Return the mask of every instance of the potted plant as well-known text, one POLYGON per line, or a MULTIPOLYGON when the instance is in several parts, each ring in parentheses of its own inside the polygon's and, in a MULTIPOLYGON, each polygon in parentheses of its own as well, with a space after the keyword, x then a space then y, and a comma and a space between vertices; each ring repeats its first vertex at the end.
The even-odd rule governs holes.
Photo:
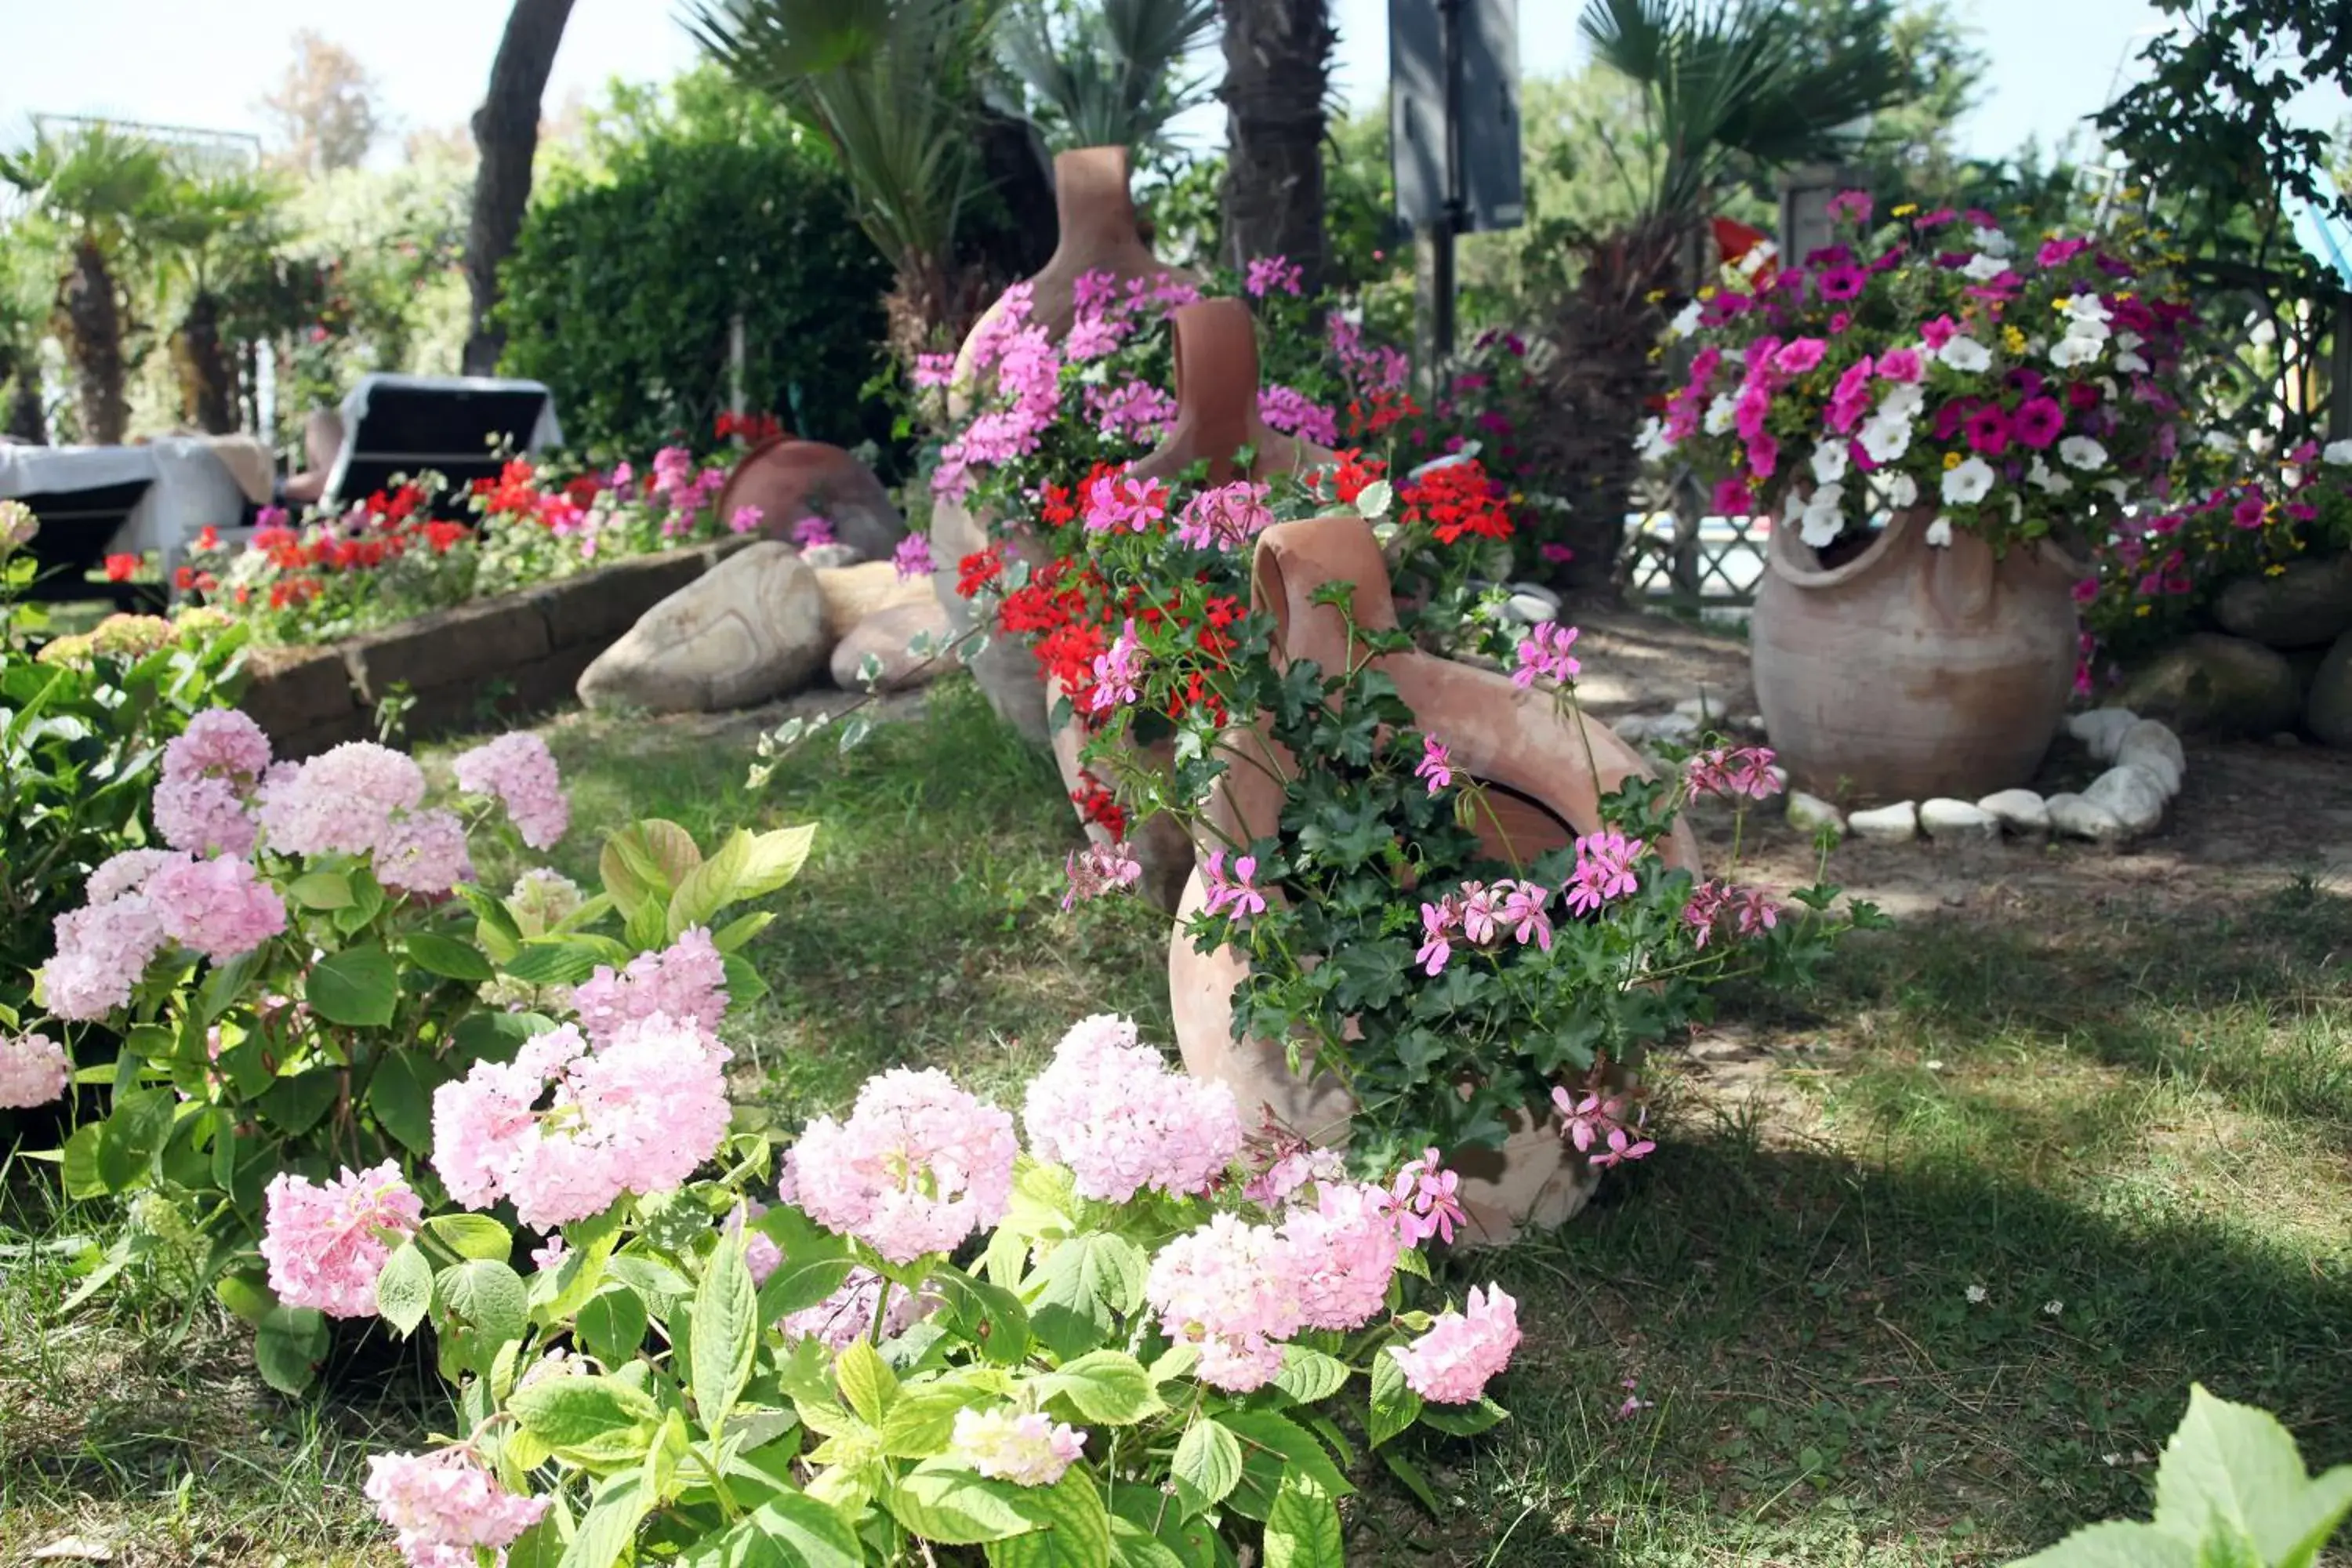
POLYGON ((1798 784, 1815 793, 1894 799, 1980 795, 2025 782, 2037 768, 2063 713, 2078 650, 2074 589, 2085 572, 2064 542, 2100 540, 2142 502, 2162 495, 2181 437, 2177 382, 2189 306, 2134 233, 2012 237, 1988 213, 1897 209, 1891 223, 1866 236, 1870 198, 1850 191, 1833 201, 1842 242, 1807 255, 1800 266, 1761 268, 1700 290, 1668 330, 1694 346, 1687 374, 1640 437, 1645 457, 1676 455, 1715 476, 1717 511, 1769 517, 1769 545, 1751 628, 1754 679, 1767 730, 1798 784))

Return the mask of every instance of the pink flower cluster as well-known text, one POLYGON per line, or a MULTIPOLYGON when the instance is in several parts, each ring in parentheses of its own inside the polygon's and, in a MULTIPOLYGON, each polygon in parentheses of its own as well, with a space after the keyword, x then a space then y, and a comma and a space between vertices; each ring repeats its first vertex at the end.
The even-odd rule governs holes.
POLYGON ((253 864, 235 856, 204 860, 182 856, 155 868, 141 887, 164 938, 220 963, 253 950, 286 929, 286 909, 276 889, 257 880, 253 864))
POLYGON ((1639 1135, 1646 1112, 1640 1113, 1630 1122, 1625 1120, 1628 1099, 1624 1094, 1605 1095, 1598 1090, 1589 1090, 1579 1098, 1565 1087, 1555 1086, 1550 1097, 1562 1120, 1562 1135, 1598 1169, 1604 1169, 1624 1161, 1641 1159, 1654 1150, 1654 1142, 1639 1135))
POLYGON ((967 1407, 956 1413, 951 1436, 951 1451, 982 1476, 1027 1487, 1053 1486, 1083 1454, 1085 1435, 1038 1412, 1020 1412, 1009 1405, 982 1410, 967 1407))
POLYGON ((1533 942, 1541 951, 1549 952, 1555 931, 1547 908, 1553 891, 1540 883, 1504 878, 1491 886, 1473 879, 1433 903, 1421 904, 1424 941, 1414 957, 1428 975, 1436 976, 1448 965, 1456 941, 1479 949, 1497 945, 1507 934, 1522 946, 1533 942))
POLYGON ((235 710, 212 710, 193 716, 185 731, 167 743, 152 805, 156 826, 166 845, 195 854, 250 854, 257 834, 248 799, 271 764, 271 747, 266 735, 250 717, 235 710))
POLYGON ((1766 799, 1781 791, 1780 781, 1772 773, 1775 753, 1768 748, 1746 747, 1718 747, 1696 753, 1687 761, 1685 770, 1685 782, 1692 794, 1710 794, 1735 799, 1766 799))
POLYGON ((1127 472, 1104 475, 1085 487, 1081 497, 1083 525, 1092 532, 1130 531, 1141 534, 1168 517, 1169 487, 1156 479, 1138 479, 1127 472))
POLYGON ((892 1264, 950 1251, 975 1231, 995 1225, 1006 1212, 1017 1148, 1011 1115, 971 1096, 937 1069, 897 1069, 879 1074, 863 1086, 846 1123, 821 1116, 808 1125, 788 1156, 788 1168, 800 1205, 823 1226, 865 1242, 892 1264))
POLYGON ((491 1548, 504 1562, 504 1549, 541 1519, 550 1505, 546 1497, 522 1497, 508 1492, 468 1448, 452 1447, 420 1455, 372 1456, 363 1494, 376 1505, 380 1518, 396 1531, 396 1544, 409 1568, 472 1568, 479 1561, 476 1548, 491 1548))
POLYGON ((1265 912, 1268 904, 1254 880, 1258 863, 1253 856, 1244 855, 1234 860, 1230 877, 1226 872, 1223 847, 1212 852, 1201 868, 1205 896, 1202 912, 1208 915, 1226 914, 1236 922, 1265 912))
POLYGON ((639 954, 619 972, 603 964, 573 990, 571 1005, 589 1039, 599 1046, 606 1045, 625 1026, 662 1015, 715 1036, 729 1006, 723 958, 706 928, 689 928, 667 950, 639 954))
POLYGON ((1088 385, 1082 395, 1085 410, 1103 437, 1147 445, 1159 439, 1166 425, 1174 418, 1177 411, 1175 398, 1145 382, 1132 381, 1112 389, 1088 385))
POLYGON ((433 1164, 455 1201, 478 1210, 508 1197, 524 1225, 541 1231, 596 1215, 625 1192, 649 1194, 675 1190, 717 1150, 731 1120, 722 1068, 732 1055, 696 1021, 659 1014, 623 1023, 593 1048, 577 1026, 568 1025, 527 1039, 512 1063, 478 1062, 465 1079, 435 1090, 433 1164))
POLYGON ((1277 384, 1268 384, 1258 392, 1259 418, 1270 428, 1328 448, 1339 446, 1339 429, 1335 412, 1289 387, 1277 384))
POLYGON ((1360 325, 1335 310, 1326 316, 1326 333, 1343 376, 1355 395, 1360 398, 1378 393, 1393 393, 1403 389, 1411 371, 1408 357, 1393 345, 1366 343, 1360 325))
POLYGON ((1686 902, 1681 918, 1693 931, 1694 945, 1702 949, 1728 925, 1738 936, 1753 936, 1775 928, 1780 912, 1769 893, 1759 889, 1738 889, 1710 879, 1696 887, 1686 902))
MULTIPOLYGON (((711 467, 696 471, 691 454, 685 447, 670 447, 657 449, 652 463, 651 493, 667 500, 671 510, 659 529, 665 538, 679 537, 692 531, 697 515, 716 500, 729 478, 726 469, 711 467)), ((558 524, 553 530, 560 534, 571 531, 558 524)), ((626 482, 615 475, 615 488, 626 482)), ((583 554, 593 554, 593 548, 583 548, 583 554)), ((572 525, 575 529, 586 521, 583 519, 572 525)), ((583 543, 593 547, 593 539, 583 543)))
POLYGON ((1098 714, 1116 707, 1138 701, 1145 658, 1134 621, 1130 617, 1105 653, 1095 657, 1092 667, 1094 684, 1088 695, 1088 707, 1098 714))
POLYGON ((935 496, 960 501, 968 489, 972 467, 996 467, 1036 450, 1041 435, 1059 413, 1061 359, 1044 327, 1030 324, 1031 291, 1026 283, 1014 285, 1003 297, 997 312, 976 331, 970 346, 975 373, 995 372, 995 391, 1005 405, 988 408, 975 416, 957 438, 945 445, 931 480, 935 496))
POLYGON ((45 1034, 37 1032, 19 1035, 0 1035, 0 1110, 26 1109, 48 1103, 63 1095, 70 1083, 71 1065, 62 1046, 45 1034))
POLYGON ((836 537, 831 523, 821 516, 811 514, 803 517, 793 523, 791 531, 792 542, 803 549, 810 549, 836 542, 836 537))
POLYGON ((1645 847, 1643 839, 1629 839, 1612 828, 1578 837, 1574 847, 1576 862, 1565 892, 1570 910, 1580 915, 1595 912, 1611 901, 1632 895, 1639 887, 1634 867, 1645 847))
POLYGON ((1450 752, 1434 736, 1423 736, 1423 755, 1415 767, 1415 777, 1426 782, 1429 795, 1435 795, 1450 785, 1454 778, 1450 752))
POLYGON ((1226 1086, 1171 1070, 1159 1051, 1139 1043, 1135 1024, 1114 1015, 1099 1015, 1079 1021, 1062 1039, 1050 1064, 1028 1087, 1022 1115, 1033 1154, 1070 1167, 1080 1197, 1123 1205, 1144 1188, 1181 1195, 1204 1192, 1239 1155, 1244 1139, 1236 1101, 1226 1086))
POLYGON ((426 784, 423 773, 408 756, 373 742, 357 742, 342 744, 290 769, 273 768, 259 788, 259 816, 269 847, 283 855, 334 854, 372 855, 374 872, 389 888, 422 894, 444 893, 471 875, 462 825, 447 811, 422 809, 426 784))
POLYGON ((452 766, 459 788, 469 794, 495 797, 503 805, 526 846, 541 850, 553 847, 568 829, 571 815, 557 765, 543 740, 533 734, 516 731, 458 754, 452 766))
POLYGON ((1304 280, 1303 267, 1277 255, 1253 258, 1248 264, 1244 279, 1244 290, 1254 298, 1262 298, 1277 289, 1296 297, 1301 296, 1304 280))
POLYGON ((314 1309, 335 1317, 370 1317, 377 1314, 375 1286, 378 1274, 394 1247, 415 1233, 423 1222, 423 1206, 396 1163, 389 1161, 362 1173, 345 1168, 336 1179, 324 1184, 282 1171, 268 1184, 261 1254, 268 1266, 269 1286, 282 1306, 314 1309))
POLYGON ((1416 1247, 1433 1237, 1450 1245, 1456 1225, 1466 1223, 1467 1215, 1459 1197, 1459 1173, 1442 1167, 1440 1151, 1431 1146, 1420 1158, 1405 1163, 1389 1189, 1390 1203, 1405 1245, 1416 1247))
POLYGON ((97 868, 89 883, 89 904, 55 919, 55 955, 41 973, 47 1007, 59 1018, 91 1022, 126 1005, 152 960, 170 942, 219 962, 247 952, 285 930, 287 910, 277 890, 257 879, 251 863, 236 856, 202 860, 186 852, 140 850, 117 855, 97 868))
POLYGON ((1065 862, 1068 884, 1061 906, 1066 912, 1078 901, 1102 897, 1121 888, 1131 887, 1140 879, 1142 866, 1124 842, 1091 843, 1083 849, 1071 852, 1065 862))
POLYGON ((1515 1300, 1496 1285, 1471 1289, 1465 1312, 1447 1311, 1409 1346, 1391 1347, 1409 1387, 1433 1404, 1465 1405, 1481 1398, 1488 1383, 1507 1368, 1522 1336, 1517 1321, 1515 1300))
POLYGON ((910 534, 898 543, 894 552, 893 563, 898 580, 908 581, 930 575, 935 569, 927 537, 921 534, 910 534))
POLYGON ((1228 484, 1196 490, 1181 510, 1173 534, 1178 542, 1199 550, 1231 550, 1250 541, 1276 520, 1266 504, 1269 486, 1237 479, 1228 484))
POLYGON ((1529 635, 1517 646, 1517 667, 1512 677, 1513 684, 1522 689, 1531 689, 1539 678, 1565 686, 1580 671, 1580 663, 1569 652, 1579 637, 1579 628, 1546 622, 1530 628, 1529 635))

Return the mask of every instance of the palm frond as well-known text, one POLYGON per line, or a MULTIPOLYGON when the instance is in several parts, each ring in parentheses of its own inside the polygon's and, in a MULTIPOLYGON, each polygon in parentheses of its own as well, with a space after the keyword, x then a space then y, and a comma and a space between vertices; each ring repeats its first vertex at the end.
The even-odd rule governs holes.
POLYGON ((1009 11, 1000 25, 998 50, 1001 62, 1041 102, 1065 145, 1124 145, 1140 153, 1160 139, 1170 121, 1206 96, 1205 78, 1177 78, 1185 58, 1206 40, 1218 24, 1215 0, 1104 0, 1059 37, 1045 7, 1033 2, 1009 11))

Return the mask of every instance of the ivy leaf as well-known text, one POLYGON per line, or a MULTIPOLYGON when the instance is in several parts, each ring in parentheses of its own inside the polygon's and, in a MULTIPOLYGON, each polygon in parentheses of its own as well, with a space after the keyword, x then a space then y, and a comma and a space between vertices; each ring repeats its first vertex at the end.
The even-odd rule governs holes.
POLYGON ((1194 1420, 1180 1439, 1171 1460, 1171 1476, 1180 1501, 1188 1514, 1200 1514, 1222 1502, 1241 1481, 1244 1471, 1243 1451, 1237 1436, 1214 1418, 1203 1415, 1194 1420))

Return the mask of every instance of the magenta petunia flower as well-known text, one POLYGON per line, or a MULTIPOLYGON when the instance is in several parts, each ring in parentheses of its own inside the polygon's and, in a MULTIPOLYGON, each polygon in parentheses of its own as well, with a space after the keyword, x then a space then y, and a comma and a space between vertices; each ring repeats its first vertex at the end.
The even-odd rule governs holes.
POLYGON ((1816 276, 1816 287, 1821 297, 1825 300, 1844 301, 1855 299, 1863 292, 1868 275, 1861 268, 1849 263, 1828 268, 1816 276))
POLYGON ((2038 395, 2028 398, 2017 410, 2011 421, 2010 433, 2022 446, 2038 450, 2047 448, 2063 432, 2064 422, 2063 411, 2053 398, 2038 395))

